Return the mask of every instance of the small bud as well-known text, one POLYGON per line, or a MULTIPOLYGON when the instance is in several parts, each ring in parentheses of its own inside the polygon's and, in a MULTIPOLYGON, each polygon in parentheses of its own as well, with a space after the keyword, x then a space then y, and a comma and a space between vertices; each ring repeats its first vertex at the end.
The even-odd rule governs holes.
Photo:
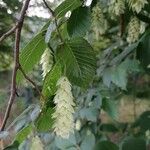
POLYGON ((81 121, 78 119, 76 122, 75 127, 77 131, 80 131, 81 127, 81 121))

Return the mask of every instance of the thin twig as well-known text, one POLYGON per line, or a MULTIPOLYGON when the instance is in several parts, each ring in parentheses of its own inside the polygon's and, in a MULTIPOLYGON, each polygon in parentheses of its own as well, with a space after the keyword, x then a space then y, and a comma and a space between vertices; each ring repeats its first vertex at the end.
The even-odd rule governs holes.
POLYGON ((124 19, 124 14, 121 14, 120 17, 120 37, 122 37, 124 33, 125 29, 125 19, 124 21, 125 17, 124 19))
POLYGON ((0 43, 5 39, 10 36, 10 35, 14 33, 18 26, 18 23, 7 32, 3 34, 0 38, 0 43))
POLYGON ((20 64, 19 69, 27 81, 28 81, 34 86, 36 90, 42 98, 44 100, 45 99, 43 95, 40 91, 38 87, 35 82, 28 77, 24 71, 21 65, 20 64))
POLYGON ((14 58, 15 64, 13 70, 12 78, 11 89, 11 93, 8 103, 4 118, 0 130, 3 131, 6 125, 7 121, 9 117, 13 102, 14 102, 16 95, 16 78, 17 72, 19 68, 19 56, 20 42, 21 32, 25 16, 26 12, 26 11, 28 8, 30 0, 26 0, 23 6, 20 15, 21 13, 19 20, 17 24, 18 24, 16 29, 15 42, 14 58))
POLYGON ((58 27, 57 19, 55 15, 55 13, 49 6, 45 0, 43 0, 43 1, 45 5, 48 9, 54 19, 54 20, 56 27, 57 32, 62 43, 63 43, 63 39, 59 30, 59 25, 58 27))

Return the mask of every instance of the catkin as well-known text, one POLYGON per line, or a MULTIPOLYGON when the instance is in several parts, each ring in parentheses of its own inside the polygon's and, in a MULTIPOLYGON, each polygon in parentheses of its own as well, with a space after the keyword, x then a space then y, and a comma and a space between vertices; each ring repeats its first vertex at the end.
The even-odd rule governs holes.
POLYGON ((149 3, 148 2, 147 0, 128 0, 129 7, 135 12, 138 13, 142 10, 143 7, 144 9, 145 4, 149 3))
POLYGON ((124 14, 125 10, 125 0, 116 0, 116 2, 114 4, 114 13, 118 16, 122 14, 124 14))
POLYGON ((132 43, 136 42, 138 40, 140 33, 140 22, 136 17, 132 17, 129 23, 128 27, 128 31, 127 42, 131 44, 132 43))
POLYGON ((40 150, 44 150, 44 148, 43 144, 38 136, 34 136, 36 137, 33 137, 31 143, 32 141, 31 145, 30 150, 35 150, 36 149, 40 150))
POLYGON ((42 65, 42 69, 43 73, 42 72, 43 80, 47 74, 51 69, 53 65, 53 56, 51 51, 47 48, 44 52, 41 58, 40 63, 42 65))
POLYGON ((75 103, 73 101, 73 96, 71 90, 71 84, 67 78, 68 77, 63 76, 58 80, 57 84, 58 90, 57 88, 56 94, 54 98, 54 103, 56 104, 55 111, 53 115, 53 117, 55 120, 53 128, 54 128, 54 132, 55 132, 57 136, 61 137, 66 139, 69 138, 70 133, 73 133, 74 129, 74 117, 73 119, 74 110, 73 106, 75 106, 75 103))
POLYGON ((103 12, 98 3, 93 9, 92 12, 92 27, 94 32, 96 36, 97 41, 99 37, 99 35, 100 35, 105 33, 107 28, 107 22, 105 18, 104 17, 103 12))

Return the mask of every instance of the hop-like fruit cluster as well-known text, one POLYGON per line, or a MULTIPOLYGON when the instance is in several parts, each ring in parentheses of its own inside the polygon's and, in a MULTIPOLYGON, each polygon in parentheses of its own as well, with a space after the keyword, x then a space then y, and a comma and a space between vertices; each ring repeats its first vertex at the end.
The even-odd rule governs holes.
POLYGON ((46 75, 51 69, 53 65, 53 56, 51 51, 47 48, 44 52, 41 58, 40 63, 42 65, 42 69, 43 73, 42 72, 43 79, 44 79, 46 75))
POLYGON ((107 22, 105 18, 104 17, 103 12, 98 3, 93 9, 92 12, 92 27, 94 32, 96 36, 96 39, 100 38, 99 37, 99 35, 104 34, 106 32, 107 26, 107 22))
POLYGON ((44 148, 43 144, 38 136, 36 136, 32 138, 32 142, 31 145, 30 150, 35 150, 36 149, 40 150, 44 150, 44 148))
POLYGON ((109 5, 109 9, 111 10, 109 10, 112 15, 112 13, 115 14, 117 16, 122 15, 120 14, 124 14, 125 10, 125 0, 115 0, 111 1, 111 3, 109 5))
POLYGON ((140 21, 140 34, 143 34, 145 32, 146 26, 147 26, 145 22, 140 21))
POLYGON ((138 13, 140 12, 145 5, 146 4, 148 3, 147 0, 128 0, 128 2, 131 9, 132 7, 132 10, 138 13))
POLYGON ((136 42, 137 41, 140 34, 140 21, 135 17, 131 18, 131 19, 128 26, 128 31, 127 42, 131 44, 132 43, 136 42))
POLYGON ((57 85, 58 88, 56 94, 54 98, 54 103, 56 104, 55 111, 53 115, 54 120, 55 118, 54 127, 54 132, 55 132, 57 136, 68 139, 71 132, 72 134, 74 130, 74 117, 73 119, 74 109, 75 103, 73 101, 73 96, 71 90, 71 85, 67 77, 63 76, 58 80, 57 85))

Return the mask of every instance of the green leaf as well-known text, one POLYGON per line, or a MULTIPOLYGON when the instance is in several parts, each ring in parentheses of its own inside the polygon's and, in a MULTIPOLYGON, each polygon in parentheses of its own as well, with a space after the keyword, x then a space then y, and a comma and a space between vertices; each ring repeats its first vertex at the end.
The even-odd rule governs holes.
POLYGON ((116 85, 124 90, 126 90, 127 80, 127 68, 123 67, 120 65, 117 67, 113 68, 111 76, 112 80, 113 83, 116 84, 116 85))
POLYGON ((57 147, 58 148, 62 150, 67 150, 73 148, 75 145, 76 147, 77 142, 76 139, 75 134, 71 134, 68 139, 64 139, 60 137, 56 137, 55 139, 55 143, 57 147))
POLYGON ((44 81, 42 92, 44 96, 44 98, 46 98, 45 106, 42 111, 42 112, 38 118, 36 122, 36 126, 38 131, 43 131, 41 132, 47 131, 52 128, 53 122, 52 115, 54 111, 53 107, 52 109, 51 106, 51 105, 53 97, 54 96, 57 89, 56 84, 58 80, 61 76, 61 66, 59 62, 57 62, 53 67, 51 71, 46 75, 46 77, 44 81))
POLYGON ((42 92, 45 98, 48 98, 55 94, 56 90, 57 89, 56 84, 58 80, 61 76, 61 66, 59 62, 55 64, 52 69, 47 75, 44 81, 42 92))
POLYGON ((30 125, 27 126, 20 131, 16 136, 15 141, 16 141, 20 144, 25 140, 32 130, 32 126, 30 125))
POLYGON ((38 132, 44 132, 49 131, 52 127, 54 120, 52 118, 52 114, 54 113, 54 109, 50 107, 47 108, 47 107, 43 109, 40 115, 35 124, 36 127, 38 132))
POLYGON ((100 130, 104 131, 105 132, 113 132, 114 133, 118 131, 118 129, 115 125, 111 124, 103 124, 100 126, 100 130))
POLYGON ((13 144, 12 144, 7 147, 3 149, 5 150, 18 150, 19 143, 17 142, 19 141, 14 141, 13 144))
POLYGON ((126 90, 126 87, 128 79, 127 77, 128 73, 137 72, 141 71, 140 70, 139 63, 137 60, 125 59, 127 60, 123 61, 120 65, 113 67, 106 68, 103 73, 103 83, 108 87, 110 87, 111 83, 113 83, 117 86, 124 90, 126 90))
POLYGON ((145 70, 149 72, 147 73, 150 73, 150 30, 148 30, 143 36, 141 39, 141 41, 138 46, 137 51, 137 57, 138 59, 141 63, 145 69, 145 70))
POLYGON ((51 22, 51 20, 48 20, 44 25, 41 30, 40 32, 42 32, 46 31, 49 26, 51 22))
MULTIPOLYGON (((41 57, 41 56, 43 53, 46 47, 46 45, 44 39, 43 32, 41 32, 35 36, 21 51, 20 58, 20 63, 22 67, 25 72, 26 73, 27 73, 32 70, 35 64, 37 64, 41 57)), ((20 82, 22 80, 23 76, 21 72, 19 70, 17 76, 17 81, 20 82)))
POLYGON ((113 143, 109 141, 101 141, 97 143, 94 149, 95 150, 119 150, 118 146, 113 143))
POLYGON ((103 72, 103 79, 102 77, 104 85, 107 85, 105 86, 110 87, 112 80, 111 76, 112 74, 112 68, 106 68, 103 72))
POLYGON ((94 52, 92 48, 88 42, 85 39, 81 38, 76 38, 72 39, 65 44, 61 45, 59 49, 58 48, 58 53, 57 55, 61 62, 64 66, 65 67, 66 75, 69 79, 70 81, 76 85, 86 88, 92 80, 94 75, 95 75, 96 69, 96 57, 94 52))
POLYGON ((144 139, 140 138, 131 137, 127 137, 124 141, 122 145, 122 150, 146 150, 146 141, 144 139))
POLYGON ((132 127, 136 127, 134 128, 140 127, 141 130, 140 130, 144 135, 146 131, 149 130, 150 130, 150 111, 146 111, 142 113, 137 120, 133 123, 132 127))
POLYGON ((116 103, 115 105, 114 101, 107 99, 103 99, 102 104, 102 109, 108 113, 108 115, 114 119, 117 119, 118 115, 116 103))
POLYGON ((79 0, 66 0, 62 2, 55 10, 55 14, 57 18, 63 17, 68 11, 72 11, 78 7, 81 6, 82 2, 79 0))
POLYGON ((82 110, 81 108, 80 115, 82 119, 85 119, 89 121, 96 122, 97 120, 97 119, 99 112, 97 108, 83 108, 82 110))
POLYGON ((90 22, 91 24, 90 19, 91 21, 90 16, 90 8, 88 7, 80 7, 76 9, 72 12, 72 13, 67 24, 67 29, 70 36, 72 37, 85 35, 85 33, 89 30, 90 26, 90 22))
POLYGON ((81 150, 93 150, 95 143, 95 138, 94 134, 90 133, 86 135, 85 136, 82 143, 81 144, 81 150))

